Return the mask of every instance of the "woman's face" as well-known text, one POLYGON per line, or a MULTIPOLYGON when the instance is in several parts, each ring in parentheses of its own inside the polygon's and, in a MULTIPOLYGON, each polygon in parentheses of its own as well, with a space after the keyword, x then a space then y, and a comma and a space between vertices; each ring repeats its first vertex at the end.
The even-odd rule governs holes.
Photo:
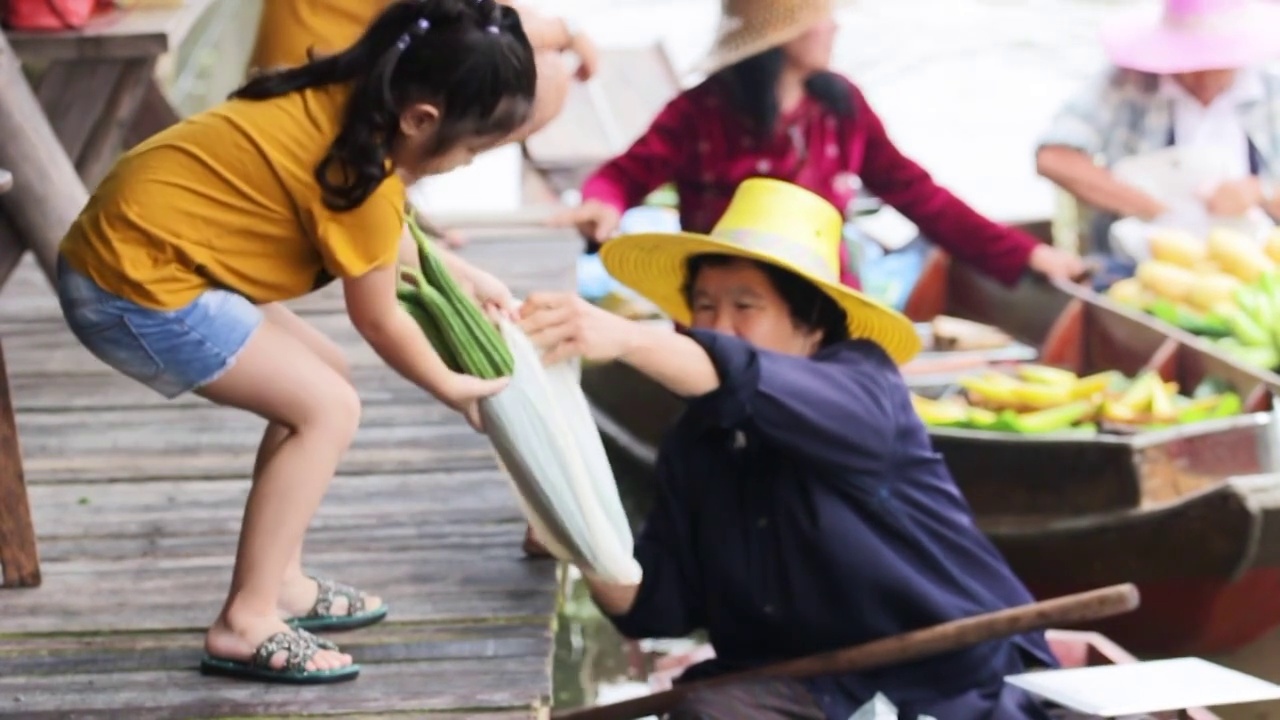
POLYGON ((805 74, 829 70, 833 51, 834 41, 838 27, 835 18, 831 16, 816 24, 800 36, 782 46, 783 52, 789 66, 805 74))
POLYGON ((1177 74, 1173 76, 1176 82, 1203 104, 1207 105, 1230 88, 1234 83, 1236 76, 1236 70, 1211 70, 1177 74))
POLYGON ((715 331, 739 337, 762 349, 801 356, 811 356, 820 346, 821 332, 796 324, 786 303, 763 271, 753 261, 736 260, 726 264, 706 265, 699 269, 690 294, 693 327, 715 331))

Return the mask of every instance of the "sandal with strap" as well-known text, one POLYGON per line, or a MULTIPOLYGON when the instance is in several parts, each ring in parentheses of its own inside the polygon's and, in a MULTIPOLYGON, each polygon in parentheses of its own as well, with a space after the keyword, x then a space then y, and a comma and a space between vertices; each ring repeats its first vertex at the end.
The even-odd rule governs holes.
POLYGON ((385 603, 374 609, 365 609, 365 594, 354 588, 325 578, 311 577, 317 582, 318 588, 316 601, 306 615, 288 619, 286 622, 292 627, 304 630, 319 631, 330 631, 349 630, 368 626, 381 621, 388 615, 388 609, 385 603), (347 600, 347 608, 345 614, 334 614, 332 610, 334 601, 340 597, 347 600))
POLYGON ((353 680, 360 674, 361 666, 357 664, 331 670, 308 670, 306 666, 321 649, 337 650, 336 645, 301 630, 291 630, 274 634, 261 644, 248 661, 235 661, 206 655, 201 662, 201 673, 206 674, 287 684, 326 684, 353 680), (284 667, 276 668, 271 666, 272 657, 282 652, 287 653, 284 667))

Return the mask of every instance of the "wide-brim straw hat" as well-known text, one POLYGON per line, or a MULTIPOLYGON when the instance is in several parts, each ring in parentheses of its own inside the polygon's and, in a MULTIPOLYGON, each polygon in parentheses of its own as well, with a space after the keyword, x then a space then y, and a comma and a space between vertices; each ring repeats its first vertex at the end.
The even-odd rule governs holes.
POLYGON ((645 297, 679 324, 690 325, 693 317, 684 292, 689 258, 709 254, 746 258, 780 267, 812 283, 840 306, 847 315, 850 337, 875 342, 899 365, 908 361, 920 351, 923 343, 910 320, 898 312, 840 282, 840 250, 844 220, 836 207, 820 196, 791 183, 767 178, 750 178, 738 187, 727 210, 710 234, 686 233, 641 233, 618 236, 605 244, 600 252, 602 263, 613 278, 645 297))
POLYGON ((708 75, 740 61, 793 40, 832 15, 837 8, 852 4, 852 0, 722 0, 721 18, 714 43, 708 54, 697 66, 697 70, 708 75))
POLYGON ((1213 70, 1242 69, 1266 63, 1280 55, 1280 4, 1255 0, 1166 0, 1162 4, 1124 13, 1103 27, 1101 35, 1103 47, 1113 64, 1122 68, 1162 75, 1213 70))

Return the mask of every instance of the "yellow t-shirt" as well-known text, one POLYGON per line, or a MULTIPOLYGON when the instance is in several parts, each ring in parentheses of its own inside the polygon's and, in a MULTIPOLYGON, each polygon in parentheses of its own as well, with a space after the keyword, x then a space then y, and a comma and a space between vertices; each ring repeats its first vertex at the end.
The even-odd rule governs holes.
POLYGON ((307 62, 309 49, 321 54, 330 54, 342 51, 355 42, 383 9, 390 5, 390 0, 265 0, 255 45, 250 62, 250 68, 263 69, 300 65, 307 62))
POLYGON ((98 187, 62 242, 62 251, 70 266, 94 279, 103 289, 149 308, 170 309, 182 308, 205 290, 217 287, 233 290, 260 304, 299 297, 335 278, 355 277, 396 262, 407 190, 394 172, 359 207, 342 213, 324 206, 314 170, 337 134, 351 88, 339 85, 304 90, 263 101, 231 100, 158 133, 123 156, 98 187))

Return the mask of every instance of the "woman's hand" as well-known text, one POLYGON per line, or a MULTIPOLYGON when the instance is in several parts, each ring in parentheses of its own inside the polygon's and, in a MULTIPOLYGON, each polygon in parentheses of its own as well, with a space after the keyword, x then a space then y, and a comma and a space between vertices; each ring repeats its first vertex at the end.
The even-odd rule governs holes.
POLYGON ((1238 217, 1244 215, 1247 211, 1263 202, 1262 186, 1257 177, 1250 177, 1224 182, 1207 194, 1204 199, 1206 208, 1210 214, 1221 217, 1238 217))
POLYGON ((585 237, 598 243, 603 243, 615 233, 620 223, 621 215, 615 208, 597 200, 587 200, 580 205, 557 215, 550 220, 550 224, 555 227, 564 227, 573 226, 585 237))
POLYGON ((590 80, 596 73, 600 63, 598 50, 590 37, 581 32, 575 32, 570 35, 570 40, 566 49, 577 56, 579 65, 575 73, 576 79, 583 82, 590 80))
POLYGON ((1087 266, 1082 258, 1045 244, 1039 244, 1031 253, 1028 263, 1029 268, 1047 278, 1054 280, 1073 281, 1085 275, 1087 270, 1087 266))
POLYGON ((621 317, 593 305, 576 295, 569 293, 535 293, 526 299, 519 312, 521 329, 529 336, 534 345, 543 351, 545 364, 551 365, 576 356, 595 361, 609 361, 617 359, 627 351, 636 331, 633 324, 621 317))

